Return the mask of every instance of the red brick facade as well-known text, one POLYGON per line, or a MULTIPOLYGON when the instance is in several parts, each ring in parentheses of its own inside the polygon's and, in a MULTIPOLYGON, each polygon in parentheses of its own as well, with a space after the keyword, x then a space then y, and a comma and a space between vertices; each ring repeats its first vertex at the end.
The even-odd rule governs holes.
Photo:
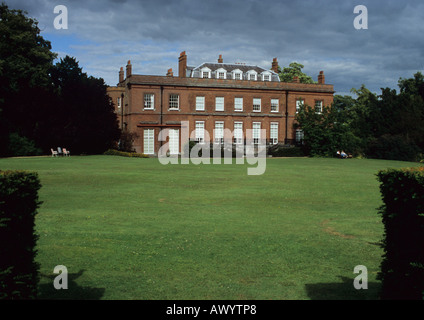
MULTIPOLYGON (((174 77, 172 69, 168 70, 167 76, 133 75, 130 61, 128 61, 125 79, 123 73, 123 67, 119 73, 119 84, 115 87, 109 87, 108 92, 116 107, 116 111, 122 128, 138 133, 139 137, 134 144, 136 151, 142 153, 156 154, 164 142, 157 141, 160 130, 167 128, 172 129, 177 138, 181 140, 181 121, 189 121, 189 132, 195 131, 196 123, 209 133, 211 142, 214 142, 214 128, 222 127, 234 133, 236 122, 242 129, 245 138, 246 130, 253 128, 253 123, 266 131, 266 138, 268 142, 273 138, 272 143, 278 142, 283 143, 293 143, 296 137, 293 125, 296 112, 296 101, 302 99, 306 105, 314 106, 317 101, 322 101, 322 106, 330 105, 333 101, 333 85, 326 84, 323 72, 319 74, 317 84, 288 83, 276 81, 273 73, 273 81, 262 81, 259 76, 257 80, 240 80, 227 74, 225 79, 212 78, 193 77, 193 68, 187 66, 187 57, 184 51, 179 58, 179 75, 174 77), (243 107, 241 111, 236 110, 236 105, 243 107)), ((274 58, 271 71, 276 72, 278 68, 278 61, 274 58)), ((220 55, 218 62, 225 70, 229 65, 224 64, 220 55)), ((177 152, 181 152, 182 147, 180 141, 177 152)), ((226 135, 225 140, 234 138, 226 135)), ((250 67, 243 66, 246 70, 250 67)))

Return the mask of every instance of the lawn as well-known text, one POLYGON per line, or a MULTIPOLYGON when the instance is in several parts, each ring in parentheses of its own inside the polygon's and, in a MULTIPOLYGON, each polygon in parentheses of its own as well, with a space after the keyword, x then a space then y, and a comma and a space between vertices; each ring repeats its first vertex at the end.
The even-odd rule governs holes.
POLYGON ((381 169, 417 166, 415 163, 376 160, 307 158, 267 159, 265 174, 256 176, 247 175, 248 165, 161 165, 157 159, 126 158, 113 156, 82 156, 66 158, 42 157, 38 158, 0 159, 0 169, 23 169, 38 172, 42 185, 39 199, 43 201, 36 219, 36 229, 39 236, 37 260, 40 264, 40 298, 57 299, 250 299, 278 300, 287 299, 377 299, 380 284, 376 277, 380 266, 382 251, 379 245, 384 229, 376 209, 382 204, 375 174, 381 169), (69 290, 55 290, 53 286, 53 268, 58 265, 66 266, 69 273, 69 290), (368 290, 357 290, 353 288, 354 268, 359 264, 368 268, 368 290))

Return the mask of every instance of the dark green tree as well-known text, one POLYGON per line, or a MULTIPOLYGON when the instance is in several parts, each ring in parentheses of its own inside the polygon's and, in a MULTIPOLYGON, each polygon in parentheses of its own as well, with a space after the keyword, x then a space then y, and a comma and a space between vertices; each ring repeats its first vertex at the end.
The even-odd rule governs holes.
POLYGON ((296 62, 291 62, 288 67, 284 67, 282 70, 279 66, 279 76, 281 81, 284 82, 291 82, 293 81, 293 77, 296 76, 299 78, 300 83, 316 83, 311 77, 302 72, 304 65, 301 64, 296 62))
POLYGON ((83 72, 75 58, 67 56, 59 61, 52 70, 52 82, 58 96, 58 102, 54 117, 55 122, 51 124, 51 134, 52 138, 49 140, 51 145, 60 146, 70 149, 72 153, 81 153, 92 154, 101 153, 114 146, 119 138, 120 134, 117 119, 112 102, 106 92, 107 87, 103 79, 90 76, 83 72))
POLYGON ((13 155, 11 148, 16 150, 20 148, 15 144, 21 140, 27 145, 32 144, 36 134, 35 131, 44 109, 49 100, 38 98, 48 88, 50 83, 49 72, 56 56, 51 50, 51 44, 41 36, 37 21, 26 16, 27 13, 20 10, 11 10, 3 2, 0 6, 0 121, 0 155, 13 155), (10 145, 10 135, 21 137, 14 140, 14 146, 10 145))

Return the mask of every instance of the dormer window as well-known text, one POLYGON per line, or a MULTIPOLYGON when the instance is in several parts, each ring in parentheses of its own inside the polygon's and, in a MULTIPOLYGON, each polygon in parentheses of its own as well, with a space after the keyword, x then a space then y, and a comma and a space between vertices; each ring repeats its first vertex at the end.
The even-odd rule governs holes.
POLYGON ((210 69, 206 67, 204 68, 202 68, 201 71, 201 77, 204 78, 211 78, 211 69, 210 69))
POLYGON ((225 69, 221 68, 220 67, 217 71, 216 69, 216 78, 221 79, 226 79, 227 71, 225 69))
POLYGON ((241 70, 239 69, 234 70, 232 71, 232 75, 233 79, 238 80, 242 80, 242 74, 243 74, 241 70))
POLYGON ((262 80, 265 81, 271 81, 271 73, 267 71, 266 71, 262 73, 262 80))
POLYGON ((256 81, 257 79, 257 72, 253 70, 249 70, 247 73, 247 79, 250 80, 256 81))

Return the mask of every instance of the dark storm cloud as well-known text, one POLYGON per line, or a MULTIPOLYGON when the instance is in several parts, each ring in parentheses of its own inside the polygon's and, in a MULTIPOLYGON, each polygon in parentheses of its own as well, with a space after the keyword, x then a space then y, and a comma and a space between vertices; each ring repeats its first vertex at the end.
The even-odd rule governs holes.
POLYGON ((205 61, 215 61, 220 53, 226 62, 247 62, 270 68, 273 57, 277 57, 281 66, 286 66, 294 60, 305 65, 304 71, 315 78, 320 70, 324 70, 327 82, 334 84, 337 93, 347 93, 353 87, 357 88, 363 83, 372 90, 378 92, 380 87, 396 87, 398 77, 410 77, 415 72, 423 69, 424 41, 422 36, 424 29, 423 24, 424 4, 421 0, 397 1, 352 1, 328 0, 324 1, 308 0, 296 1, 260 0, 183 0, 127 1, 112 0, 99 2, 84 0, 62 1, 44 0, 34 1, 16 0, 9 3, 11 7, 25 9, 40 22, 45 37, 55 39, 71 35, 86 42, 71 45, 78 59, 86 71, 96 76, 102 76, 110 84, 116 83, 117 71, 129 58, 133 62, 133 72, 147 74, 165 74, 168 67, 173 67, 176 73, 179 52, 186 50, 189 65, 197 65, 205 61), (61 31, 53 29, 53 7, 59 4, 67 5, 69 15, 69 30, 61 31), (368 30, 356 30, 352 24, 356 15, 352 12, 356 5, 365 5, 368 9, 368 30))

